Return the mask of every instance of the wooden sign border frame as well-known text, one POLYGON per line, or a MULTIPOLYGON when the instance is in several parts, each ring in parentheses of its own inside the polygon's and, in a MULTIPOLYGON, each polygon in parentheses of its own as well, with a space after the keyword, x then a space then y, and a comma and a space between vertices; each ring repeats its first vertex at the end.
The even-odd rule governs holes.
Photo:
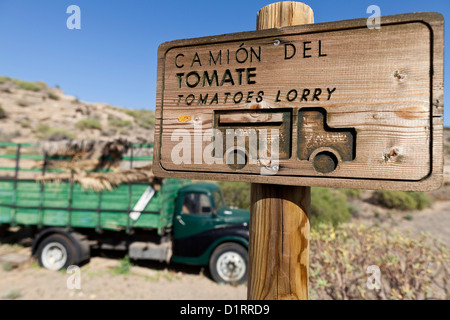
POLYGON ((172 41, 161 44, 158 50, 157 93, 157 99, 153 169, 155 176, 170 178, 180 178, 206 180, 219 180, 286 185, 375 189, 415 191, 427 191, 439 188, 443 181, 443 114, 444 74, 444 19, 441 14, 432 12, 414 13, 381 17, 381 28, 385 25, 401 24, 418 22, 426 25, 430 29, 431 41, 430 48, 432 69, 430 78, 431 86, 430 109, 430 131, 431 135, 430 148, 430 171, 427 177, 418 181, 363 178, 345 178, 321 177, 267 176, 254 174, 202 172, 183 170, 181 164, 179 171, 167 171, 160 164, 162 127, 162 115, 164 103, 164 65, 166 53, 171 49, 192 46, 252 40, 273 37, 317 33, 330 31, 367 28, 367 19, 358 19, 270 29, 258 31, 253 31, 172 41))

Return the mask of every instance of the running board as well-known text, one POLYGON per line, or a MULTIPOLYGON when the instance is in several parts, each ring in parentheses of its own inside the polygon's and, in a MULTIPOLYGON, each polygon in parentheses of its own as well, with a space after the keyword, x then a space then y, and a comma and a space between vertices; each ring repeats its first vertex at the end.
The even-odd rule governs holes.
POLYGON ((169 262, 172 255, 172 241, 168 241, 160 244, 156 244, 151 242, 134 242, 130 244, 129 249, 129 257, 133 259, 153 260, 169 262))

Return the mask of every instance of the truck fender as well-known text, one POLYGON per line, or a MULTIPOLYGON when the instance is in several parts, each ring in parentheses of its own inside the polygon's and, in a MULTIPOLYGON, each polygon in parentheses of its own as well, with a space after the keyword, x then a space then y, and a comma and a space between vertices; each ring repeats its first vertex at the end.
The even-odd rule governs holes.
POLYGON ((234 230, 229 234, 218 238, 213 242, 211 244, 206 251, 211 255, 213 250, 220 245, 226 242, 233 242, 241 245, 248 250, 249 240, 249 235, 247 223, 242 225, 238 225, 226 226, 222 229, 229 230, 234 230))
POLYGON ((76 263, 78 264, 89 259, 90 257, 90 248, 89 243, 85 236, 75 232, 71 232, 61 228, 48 228, 43 230, 37 235, 33 241, 32 248, 32 256, 36 255, 40 243, 47 237, 53 234, 59 234, 63 235, 69 239, 74 245, 76 249, 76 263))
MULTIPOLYGON (((178 247, 178 243, 187 244, 188 239, 184 238, 180 239, 175 239, 175 250, 171 260, 174 262, 198 265, 206 265, 208 264, 212 253, 216 247, 226 242, 236 243, 248 250, 248 227, 243 225, 233 225, 231 226, 225 226, 222 228, 218 228, 215 230, 226 231, 221 235, 217 236, 211 241, 206 241, 202 243, 206 245, 196 254, 182 254, 186 253, 178 247)), ((197 243, 201 240, 203 241, 203 239, 196 239, 197 243)), ((210 233, 211 229, 207 232, 210 233)))
POLYGON ((213 242, 207 250, 210 256, 214 250, 220 245, 224 243, 235 243, 240 245, 246 249, 248 250, 248 240, 238 236, 226 236, 228 237, 224 237, 220 238, 213 242))
POLYGON ((242 246, 244 248, 248 251, 248 244, 249 246, 248 240, 243 238, 239 236, 227 236, 218 239, 211 244, 205 252, 207 259, 208 260, 205 260, 208 264, 212 254, 217 247, 225 243, 235 243, 242 246))

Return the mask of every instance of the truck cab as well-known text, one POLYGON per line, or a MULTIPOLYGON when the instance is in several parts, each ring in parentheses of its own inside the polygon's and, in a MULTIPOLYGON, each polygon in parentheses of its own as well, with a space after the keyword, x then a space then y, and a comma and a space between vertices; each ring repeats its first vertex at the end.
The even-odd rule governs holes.
POLYGON ((227 207, 220 187, 210 183, 195 183, 184 186, 179 190, 176 205, 175 215, 173 223, 173 252, 172 261, 187 264, 208 265, 213 279, 219 282, 235 283, 242 283, 246 281, 248 265, 248 247, 249 231, 248 227, 249 221, 249 211, 245 210, 227 207))

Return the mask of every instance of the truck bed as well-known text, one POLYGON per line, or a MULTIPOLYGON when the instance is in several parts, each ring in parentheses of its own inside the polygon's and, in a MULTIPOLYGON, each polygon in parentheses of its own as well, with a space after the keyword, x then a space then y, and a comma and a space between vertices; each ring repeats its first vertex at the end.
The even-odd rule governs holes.
POLYGON ((146 182, 120 185, 111 191, 106 190, 99 192, 83 189, 80 184, 67 181, 55 182, 38 182, 32 179, 20 179, 17 174, 21 168, 17 168, 15 176, 0 177, 0 225, 35 225, 39 227, 51 226, 75 228, 95 228, 99 233, 102 229, 109 230, 130 230, 134 228, 155 228, 160 233, 171 226, 174 209, 174 202, 178 189, 187 182, 182 180, 172 179, 165 179, 158 190, 140 212, 140 217, 136 220, 130 219, 130 212, 133 212, 137 203, 148 189, 154 187, 146 182))

